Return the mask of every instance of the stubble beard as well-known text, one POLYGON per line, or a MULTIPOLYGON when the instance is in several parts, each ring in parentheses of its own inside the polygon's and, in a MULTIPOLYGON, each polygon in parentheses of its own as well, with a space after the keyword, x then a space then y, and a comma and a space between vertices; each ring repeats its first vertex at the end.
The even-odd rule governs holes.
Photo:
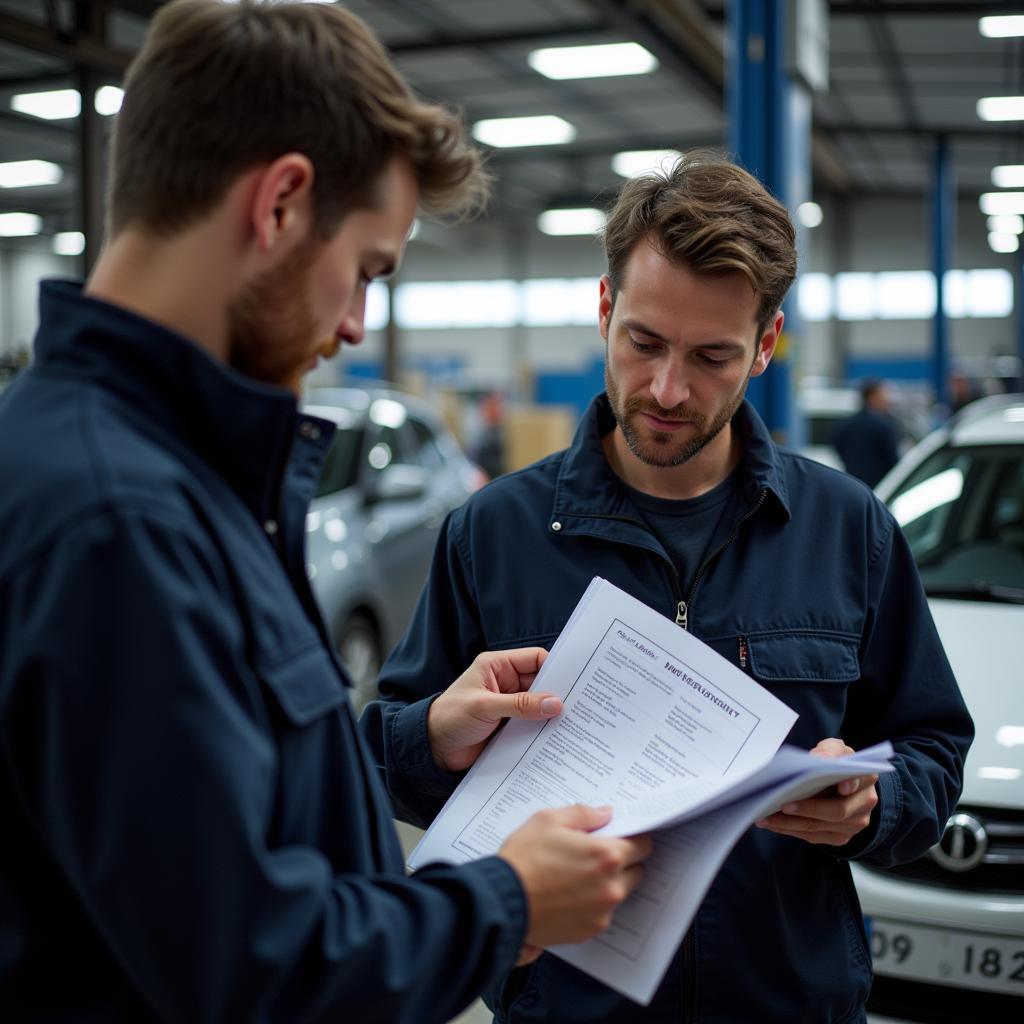
POLYGON ((229 309, 229 363, 243 374, 260 381, 298 391, 304 370, 315 346, 316 323, 310 296, 310 274, 317 248, 317 241, 312 238, 298 246, 282 263, 247 286, 229 309))
POLYGON ((605 373, 605 387, 616 422, 632 454, 646 465, 661 468, 672 468, 686 463, 711 443, 731 421, 744 400, 749 380, 749 374, 739 391, 727 405, 720 409, 709 424, 704 415, 681 404, 669 410, 661 408, 657 403, 645 400, 638 396, 632 396, 624 401, 612 376, 606 358, 605 373), (636 414, 645 412, 665 420, 685 419, 697 429, 697 435, 681 443, 671 432, 655 431, 642 437, 635 423, 636 414))

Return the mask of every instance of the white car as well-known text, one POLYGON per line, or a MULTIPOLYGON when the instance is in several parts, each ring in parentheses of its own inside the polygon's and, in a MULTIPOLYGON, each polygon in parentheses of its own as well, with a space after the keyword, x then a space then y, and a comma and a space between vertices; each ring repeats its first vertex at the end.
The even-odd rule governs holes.
POLYGON ((869 1010, 908 1021, 954 1021, 965 1024, 1024 1021, 1024 670, 1020 651, 1024 636, 1024 395, 984 399, 971 405, 911 450, 876 488, 901 524, 913 551, 944 646, 976 725, 976 738, 966 762, 963 796, 938 846, 913 864, 885 871, 855 864, 854 873, 871 940, 876 979, 869 1010))

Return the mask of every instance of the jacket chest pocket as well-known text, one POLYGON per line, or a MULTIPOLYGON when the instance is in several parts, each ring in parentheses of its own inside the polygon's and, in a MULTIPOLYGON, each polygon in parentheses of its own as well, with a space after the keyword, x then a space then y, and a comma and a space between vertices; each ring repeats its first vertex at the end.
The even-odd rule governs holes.
POLYGON ((751 633, 741 640, 749 662, 747 667, 753 677, 800 715, 788 741, 810 748, 826 736, 841 736, 850 688, 860 677, 857 638, 839 634, 808 631, 751 633))
POLYGON ((858 642, 855 638, 832 634, 804 631, 794 632, 753 633, 745 637, 751 673, 762 682, 794 682, 847 684, 859 678, 858 642))
POLYGON ((331 658, 318 641, 314 641, 283 658, 277 657, 271 662, 260 662, 257 666, 257 674, 273 699, 272 703, 280 711, 285 723, 300 727, 308 726, 317 719, 347 703, 346 689, 331 658))

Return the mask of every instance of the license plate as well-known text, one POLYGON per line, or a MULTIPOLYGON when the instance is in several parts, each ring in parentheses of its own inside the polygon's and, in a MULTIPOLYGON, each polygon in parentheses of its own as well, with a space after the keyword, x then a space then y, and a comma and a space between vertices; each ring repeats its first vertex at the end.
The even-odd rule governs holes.
POLYGON ((924 982, 1013 994, 1024 997, 1024 940, 966 931, 906 923, 873 917, 866 920, 874 969, 877 974, 924 982))

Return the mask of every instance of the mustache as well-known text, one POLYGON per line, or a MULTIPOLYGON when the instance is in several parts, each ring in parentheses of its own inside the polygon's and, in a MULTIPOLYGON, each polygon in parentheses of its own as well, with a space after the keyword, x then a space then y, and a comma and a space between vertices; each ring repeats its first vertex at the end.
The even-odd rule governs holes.
POLYGON ((704 418, 700 413, 690 409, 683 403, 669 409, 665 409, 655 402, 651 402, 638 396, 633 396, 627 400, 625 410, 627 414, 642 412, 667 421, 684 420, 689 421, 699 426, 703 423, 704 418))

